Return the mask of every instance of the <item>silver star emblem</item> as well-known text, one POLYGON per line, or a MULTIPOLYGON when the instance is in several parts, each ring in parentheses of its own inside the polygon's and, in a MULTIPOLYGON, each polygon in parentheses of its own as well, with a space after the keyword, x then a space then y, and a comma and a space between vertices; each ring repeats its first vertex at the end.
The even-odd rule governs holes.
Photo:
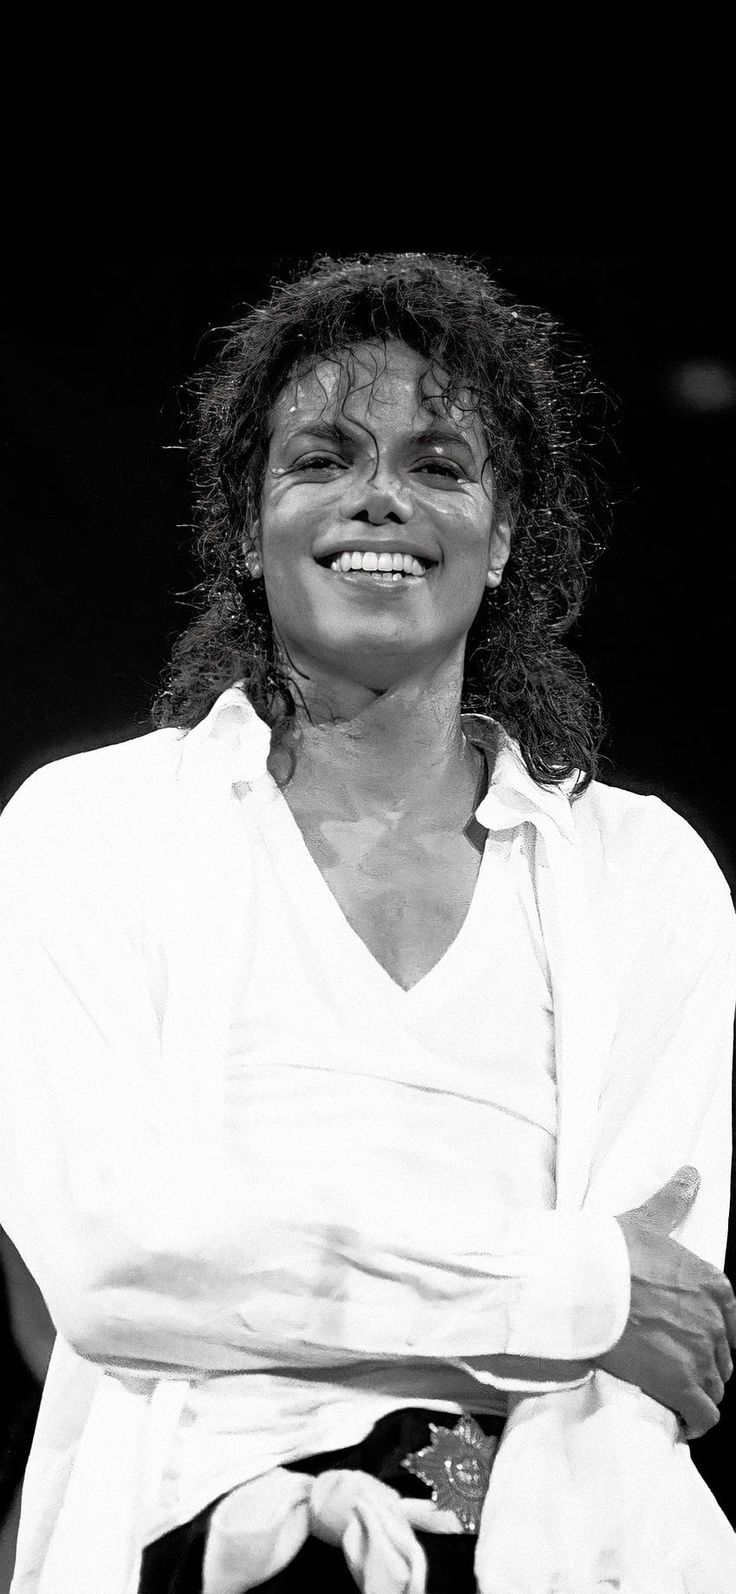
POLYGON ((478 1531, 482 1506, 489 1484, 491 1468, 498 1441, 495 1436, 486 1436, 471 1416, 463 1415, 453 1430, 430 1423, 431 1442, 425 1448, 406 1457, 401 1464, 432 1488, 432 1502, 441 1509, 452 1510, 467 1533, 478 1531))

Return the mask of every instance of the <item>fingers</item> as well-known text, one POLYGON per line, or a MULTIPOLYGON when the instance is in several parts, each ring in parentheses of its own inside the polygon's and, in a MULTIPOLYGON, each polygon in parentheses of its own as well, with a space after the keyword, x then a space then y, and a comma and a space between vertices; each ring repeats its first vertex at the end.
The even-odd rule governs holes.
POLYGON ((635 1218, 645 1226, 663 1235, 669 1235, 686 1217, 696 1198, 700 1184, 700 1175, 697 1169, 689 1165, 683 1165, 662 1187, 637 1208, 625 1215, 635 1218))
POLYGON ((685 1437, 690 1441, 701 1437, 717 1424, 720 1418, 718 1407, 703 1390, 694 1390, 687 1398, 687 1404, 683 1403, 680 1415, 685 1432, 685 1437))
POLYGON ((725 1392, 725 1385, 724 1381, 715 1367, 704 1383, 704 1390, 709 1399, 718 1407, 723 1400, 725 1392))
POLYGON ((736 1300, 728 1280, 724 1279, 724 1284, 728 1287, 722 1293, 720 1304, 722 1308, 727 1337, 732 1348, 736 1349, 736 1300))
POLYGON ((719 1374, 725 1385, 733 1374, 733 1361, 728 1340, 725 1336, 714 1346, 714 1355, 719 1374))
POLYGON ((726 1337, 731 1347, 736 1348, 736 1298, 731 1284, 727 1276, 716 1269, 710 1269, 712 1276, 708 1281, 710 1292, 722 1315, 726 1337))

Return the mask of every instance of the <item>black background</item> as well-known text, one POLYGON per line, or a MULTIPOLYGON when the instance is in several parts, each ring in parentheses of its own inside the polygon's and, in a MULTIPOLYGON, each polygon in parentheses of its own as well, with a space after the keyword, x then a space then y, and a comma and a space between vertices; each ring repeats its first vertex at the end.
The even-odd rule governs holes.
MULTIPOLYGON (((186 620, 181 594, 197 577, 187 550, 190 512, 185 457, 178 449, 181 403, 177 388, 197 364, 202 335, 266 293, 272 277, 307 264, 314 250, 260 252, 50 249, 15 250, 6 256, 0 331, 2 343, 2 632, 0 802, 38 765, 61 753, 125 737, 142 727, 173 636, 186 620)), ((605 457, 615 501, 613 543, 600 564, 577 644, 603 696, 609 724, 604 779, 663 796, 699 829, 735 886, 736 842, 731 745, 734 626, 734 436, 736 429, 736 323, 731 252, 702 249, 576 253, 494 249, 475 243, 471 250, 514 294, 550 310, 590 345, 595 370, 618 397, 621 407, 605 457), (716 362, 717 372, 698 376, 697 362, 716 362)), ((694 1446, 695 1458, 735 1523, 736 1511, 726 1458, 736 1436, 736 1398, 728 1392, 719 1429, 694 1446)), ((326 237, 318 250, 343 254, 354 247, 326 237)), ((431 238, 410 241, 409 247, 468 247, 431 238)), ((734 1241, 726 1265, 736 1274, 734 1241)))

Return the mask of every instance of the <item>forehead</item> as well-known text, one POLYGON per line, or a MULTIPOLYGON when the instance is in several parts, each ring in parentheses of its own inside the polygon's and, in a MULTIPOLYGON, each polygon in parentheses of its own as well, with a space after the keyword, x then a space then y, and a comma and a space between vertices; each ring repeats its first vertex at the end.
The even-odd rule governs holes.
POLYGON ((453 401, 447 401, 448 378, 439 368, 431 367, 423 355, 397 340, 382 343, 362 343, 319 359, 310 369, 291 378, 280 394, 272 410, 272 433, 289 434, 316 419, 334 421, 338 415, 359 425, 404 424, 409 430, 427 426, 428 417, 449 419, 471 439, 483 443, 483 430, 468 394, 458 393, 453 401))

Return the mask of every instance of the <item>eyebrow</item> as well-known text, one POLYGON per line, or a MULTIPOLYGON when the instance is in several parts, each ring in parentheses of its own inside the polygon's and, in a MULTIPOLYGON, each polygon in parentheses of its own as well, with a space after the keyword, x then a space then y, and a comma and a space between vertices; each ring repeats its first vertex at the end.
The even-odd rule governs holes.
POLYGON ((289 442, 298 436, 309 435, 327 441, 342 443, 351 440, 352 435, 347 428, 336 422, 322 421, 318 420, 312 423, 308 422, 299 425, 286 434, 285 441, 289 442))
MULTIPOLYGON (((461 448, 475 461, 475 455, 471 445, 463 433, 448 425, 433 425, 417 433, 408 434, 409 444, 416 447, 447 444, 461 448)), ((286 441, 305 435, 340 444, 349 441, 354 441, 354 433, 340 423, 323 420, 318 420, 313 423, 305 422, 287 435, 286 441)))
POLYGON ((411 441, 417 446, 449 444, 453 446, 462 448, 474 458, 474 452, 470 443, 463 433, 452 427, 445 425, 429 426, 421 432, 413 435, 411 441))

